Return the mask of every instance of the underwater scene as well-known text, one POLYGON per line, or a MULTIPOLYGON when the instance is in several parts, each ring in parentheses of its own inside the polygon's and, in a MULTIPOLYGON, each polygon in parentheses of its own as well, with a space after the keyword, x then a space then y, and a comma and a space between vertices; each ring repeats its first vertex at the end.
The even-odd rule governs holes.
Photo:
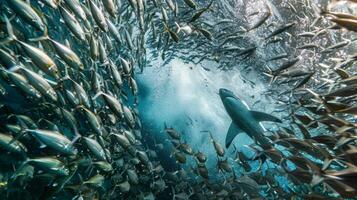
POLYGON ((150 200, 328 200, 357 199, 357 0, 0 0, 0 200, 97 200, 101 199, 150 200))

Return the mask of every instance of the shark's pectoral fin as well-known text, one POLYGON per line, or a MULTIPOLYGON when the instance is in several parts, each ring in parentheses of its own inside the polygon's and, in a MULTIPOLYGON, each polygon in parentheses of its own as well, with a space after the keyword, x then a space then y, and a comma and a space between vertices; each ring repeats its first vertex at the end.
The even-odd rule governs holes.
POLYGON ((278 118, 269 114, 261 112, 255 111, 250 111, 253 116, 258 122, 263 121, 269 121, 281 123, 283 122, 278 118))
POLYGON ((232 142, 235 137, 239 134, 239 133, 244 132, 233 122, 231 123, 226 136, 226 140, 225 142, 226 148, 228 148, 232 142))

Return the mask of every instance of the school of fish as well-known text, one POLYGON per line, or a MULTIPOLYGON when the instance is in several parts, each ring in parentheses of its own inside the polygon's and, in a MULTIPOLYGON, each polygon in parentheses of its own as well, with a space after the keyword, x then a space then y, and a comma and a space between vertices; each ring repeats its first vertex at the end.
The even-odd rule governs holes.
MULTIPOLYGON (((0 0, 0 199, 171 199, 176 200, 203 199, 352 199, 357 198, 357 71, 357 55, 353 50, 357 29, 356 1, 332 1, 317 5, 311 0, 287 1, 281 4, 291 14, 288 21, 274 21, 275 14, 270 1, 265 1, 263 10, 257 9, 245 14, 245 19, 236 19, 234 11, 228 9, 227 4, 234 5, 235 1, 169 0, 0 0), (252 110, 240 99, 241 95, 224 88, 217 91, 227 114, 232 121, 226 135, 225 144, 220 144, 209 130, 202 131, 202 135, 212 146, 217 156, 213 158, 207 156, 204 149, 192 148, 174 124, 165 127, 167 141, 172 148, 171 157, 177 164, 175 171, 164 169, 158 151, 167 151, 163 143, 156 143, 154 148, 149 148, 143 135, 140 114, 138 108, 140 91, 136 79, 137 73, 145 73, 145 69, 154 58, 162 59, 165 64, 176 58, 204 67, 201 63, 216 62, 220 69, 227 72, 241 62, 247 64, 241 69, 258 71, 270 84, 265 95, 270 96, 279 108, 270 113, 252 110), (245 146, 253 156, 235 148, 237 134, 247 134, 255 143, 245 146), (248 64, 263 50, 271 52, 277 56, 265 58, 262 69, 248 64), (260 41, 250 41, 246 38, 253 34, 262 35, 260 41), (216 161, 216 170, 207 168, 207 160, 216 161), (273 123, 275 128, 264 129, 262 121, 273 123), (230 157, 232 150, 235 157, 230 157)), ((247 79, 253 87, 255 83, 247 79)), ((244 0, 248 4, 254 1, 244 0)))

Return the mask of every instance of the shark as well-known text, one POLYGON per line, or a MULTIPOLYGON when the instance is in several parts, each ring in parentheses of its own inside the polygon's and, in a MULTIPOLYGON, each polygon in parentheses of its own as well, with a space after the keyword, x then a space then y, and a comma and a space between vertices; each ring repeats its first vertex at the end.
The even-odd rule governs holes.
POLYGON ((265 130, 260 122, 265 121, 269 121, 273 122, 282 123, 282 121, 278 118, 269 114, 262 112, 250 110, 246 103, 238 97, 231 91, 227 89, 221 88, 219 91, 219 95, 221 99, 225 109, 232 120, 226 136, 225 145, 227 149, 230 146, 235 137, 239 134, 244 132, 250 137, 260 146, 264 149, 271 149, 273 146, 272 142, 264 135, 265 130))

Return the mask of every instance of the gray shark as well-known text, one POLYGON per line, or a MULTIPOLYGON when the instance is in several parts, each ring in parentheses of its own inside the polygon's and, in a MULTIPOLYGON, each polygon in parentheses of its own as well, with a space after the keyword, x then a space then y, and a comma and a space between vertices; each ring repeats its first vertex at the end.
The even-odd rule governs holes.
POLYGON ((271 115, 262 112, 254 111, 250 110, 248 106, 244 102, 234 95, 232 91, 222 88, 218 91, 224 106, 229 116, 231 117, 232 121, 227 134, 225 144, 227 149, 229 147, 233 140, 239 133, 244 132, 250 137, 264 149, 268 149, 272 148, 273 144, 271 142, 268 138, 264 136, 264 129, 260 123, 262 121, 268 121, 277 122, 281 123, 281 120, 271 115))

